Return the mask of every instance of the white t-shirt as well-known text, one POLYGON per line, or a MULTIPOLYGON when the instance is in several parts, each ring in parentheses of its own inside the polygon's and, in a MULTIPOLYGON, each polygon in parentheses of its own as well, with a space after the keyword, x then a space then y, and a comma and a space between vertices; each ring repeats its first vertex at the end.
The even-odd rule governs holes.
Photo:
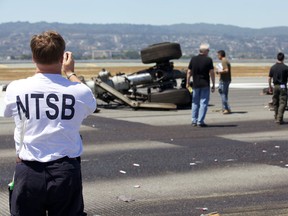
POLYGON ((86 117, 94 112, 96 108, 96 100, 91 90, 85 85, 80 83, 72 82, 64 78, 59 74, 46 74, 38 73, 32 77, 25 79, 14 81, 9 84, 6 92, 4 114, 5 117, 13 117, 16 125, 14 133, 14 137, 16 145, 16 153, 22 160, 33 161, 47 162, 56 160, 66 156, 73 158, 80 156, 83 149, 79 131, 82 122, 86 117))

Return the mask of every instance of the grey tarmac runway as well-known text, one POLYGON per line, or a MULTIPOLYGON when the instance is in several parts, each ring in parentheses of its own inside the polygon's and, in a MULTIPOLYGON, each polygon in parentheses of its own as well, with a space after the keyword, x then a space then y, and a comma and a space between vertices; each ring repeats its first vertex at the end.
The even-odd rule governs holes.
MULTIPOLYGON (((207 119, 208 128, 191 128, 191 110, 165 111, 154 111, 142 110, 134 111, 128 108, 108 109, 101 109, 100 113, 91 116, 83 122, 81 133, 84 138, 84 153, 82 157, 82 165, 85 208, 88 215, 114 216, 136 216, 141 215, 162 216, 166 215, 185 216, 197 216, 211 212, 217 211, 222 215, 237 216, 288 215, 287 195, 288 191, 288 132, 288 124, 280 126, 275 125, 273 121, 273 113, 265 108, 271 96, 260 96, 261 89, 232 88, 230 96, 233 114, 224 116, 219 112, 220 106, 220 98, 218 93, 212 94, 207 119), (124 202, 118 197, 134 200, 130 202, 124 202)), ((8 215, 8 200, 7 185, 11 179, 15 163, 13 143, 13 129, 14 125, 11 119, 0 118, 0 136, 1 140, 0 151, 0 216, 8 215)))

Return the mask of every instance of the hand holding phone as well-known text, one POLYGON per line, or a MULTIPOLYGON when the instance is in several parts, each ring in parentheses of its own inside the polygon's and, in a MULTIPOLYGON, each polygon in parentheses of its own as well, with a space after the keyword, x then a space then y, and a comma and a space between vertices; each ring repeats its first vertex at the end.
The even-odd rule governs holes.
POLYGON ((64 53, 63 62, 62 69, 65 74, 73 72, 72 73, 74 72, 75 63, 74 61, 72 52, 66 52, 64 53))

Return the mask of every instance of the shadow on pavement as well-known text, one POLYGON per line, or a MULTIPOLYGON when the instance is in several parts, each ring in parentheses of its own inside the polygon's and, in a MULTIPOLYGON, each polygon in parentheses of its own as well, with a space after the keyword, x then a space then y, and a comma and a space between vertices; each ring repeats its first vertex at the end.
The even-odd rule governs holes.
POLYGON ((208 127, 209 128, 229 128, 238 127, 238 125, 213 125, 209 124, 208 127))
POLYGON ((245 111, 240 111, 236 112, 231 112, 231 114, 247 114, 249 112, 245 111))

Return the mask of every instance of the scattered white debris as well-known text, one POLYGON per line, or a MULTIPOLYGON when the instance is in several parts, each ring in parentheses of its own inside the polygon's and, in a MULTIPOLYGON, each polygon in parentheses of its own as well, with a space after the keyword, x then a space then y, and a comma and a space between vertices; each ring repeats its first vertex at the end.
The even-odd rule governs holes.
POLYGON ((94 128, 97 126, 94 124, 91 126, 94 128))
POLYGON ((217 212, 211 212, 213 213, 206 214, 202 214, 199 216, 219 216, 221 215, 217 212))
POLYGON ((174 140, 175 139, 171 139, 172 143, 174 140))
POLYGON ((195 161, 196 164, 202 164, 204 162, 202 161, 195 161))
POLYGON ((190 166, 196 166, 198 164, 196 163, 190 163, 190 166))
POLYGON ((133 166, 138 167, 140 167, 140 164, 134 163, 133 166))
POLYGON ((288 164, 286 164, 285 167, 288 167, 288 164))
POLYGON ((118 171, 123 174, 126 174, 127 172, 123 170, 118 171))
POLYGON ((206 211, 210 210, 206 207, 200 207, 196 208, 198 210, 206 211))
POLYGON ((218 162, 218 159, 214 159, 214 162, 218 162))
POLYGON ((280 146, 275 146, 276 149, 280 149, 280 146))
POLYGON ((264 150, 261 152, 266 153, 267 153, 267 150, 264 150))
POLYGON ((140 188, 142 186, 138 185, 135 185, 134 188, 140 188))
POLYGON ((131 202, 136 201, 131 197, 130 197, 123 195, 121 195, 117 197, 118 200, 126 202, 131 202))
POLYGON ((237 160, 235 159, 228 159, 223 162, 233 162, 237 160))

